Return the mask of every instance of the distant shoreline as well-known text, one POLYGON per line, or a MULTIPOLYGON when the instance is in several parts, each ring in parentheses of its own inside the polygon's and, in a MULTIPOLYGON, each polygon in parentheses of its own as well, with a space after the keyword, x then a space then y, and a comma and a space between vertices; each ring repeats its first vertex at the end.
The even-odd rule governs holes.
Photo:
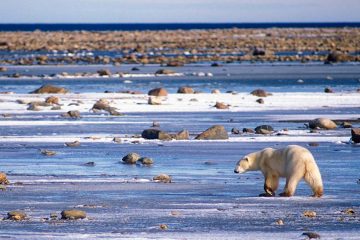
POLYGON ((227 29, 231 28, 248 29, 285 28, 342 28, 346 27, 355 28, 360 28, 360 22, 319 22, 287 23, 283 22, 281 23, 4 23, 0 24, 0 31, 33 31, 37 30, 46 31, 79 31, 83 30, 88 31, 134 31, 157 30, 175 30, 182 29, 180 30, 203 29, 227 29))

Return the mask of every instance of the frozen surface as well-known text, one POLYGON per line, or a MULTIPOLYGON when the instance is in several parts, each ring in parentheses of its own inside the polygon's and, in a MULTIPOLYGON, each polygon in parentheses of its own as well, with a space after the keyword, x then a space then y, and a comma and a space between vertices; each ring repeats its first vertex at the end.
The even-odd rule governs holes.
MULTIPOLYGON (((0 94, 0 114, 10 114, 0 118, 0 171, 7 173, 11 182, 6 191, 1 191, 0 216, 5 217, 7 212, 13 210, 24 210, 31 219, 22 222, 0 221, 0 238, 29 239, 92 239, 96 238, 149 239, 306 239, 301 233, 311 231, 319 233, 322 239, 360 239, 360 200, 359 168, 360 145, 349 144, 350 130, 341 128, 311 134, 303 124, 316 117, 327 117, 340 120, 351 120, 354 127, 359 127, 360 108, 360 94, 356 92, 360 70, 358 66, 346 66, 347 71, 341 71, 344 66, 320 67, 309 66, 302 71, 294 72, 294 80, 299 74, 307 75, 309 79, 330 75, 343 80, 334 84, 337 94, 323 94, 323 84, 308 85, 304 88, 289 88, 289 84, 277 84, 275 79, 263 86, 267 74, 259 85, 244 84, 240 78, 233 80, 231 88, 237 90, 240 94, 200 94, 188 95, 170 94, 159 107, 147 105, 147 95, 103 94, 103 90, 113 85, 115 80, 102 80, 101 85, 96 79, 86 82, 80 94, 59 95, 64 109, 53 112, 48 106, 37 112, 25 110, 28 106, 16 103, 16 99, 43 100, 49 95, 26 94, 41 85, 43 80, 0 80, 0 91, 12 90, 15 94, 0 94), (263 177, 260 172, 251 172, 241 175, 233 174, 234 164, 242 155, 267 147, 279 148, 290 144, 298 144, 309 148, 317 161, 323 177, 325 192, 324 198, 316 199, 309 197, 311 191, 303 181, 299 184, 295 198, 262 198, 257 195, 263 191, 263 177), (153 121, 159 122, 163 131, 176 132, 184 128, 190 131, 190 141, 170 141, 146 140, 139 137, 143 129, 150 127, 153 121), (230 136, 229 140, 217 141, 193 141, 195 135, 215 124, 224 125, 230 136), (78 208, 88 212, 88 219, 79 221, 47 220, 51 213, 58 213, 67 208, 78 208), (253 128, 262 124, 271 124, 280 135, 261 136, 253 134, 234 135, 229 132, 233 128, 253 128), (116 117, 103 113, 93 113, 89 110, 98 98, 106 98, 125 115, 116 117), (121 163, 121 158, 129 152, 135 152, 154 159, 155 163, 150 168, 139 165, 130 166, 121 163), (274 91, 273 96, 265 98, 265 104, 261 105, 254 102, 257 98, 247 93, 259 86, 274 91), (161 173, 172 175, 173 182, 169 184, 153 182, 152 177, 161 173), (77 120, 62 118, 60 114, 69 110, 80 110, 83 117, 77 120), (217 110, 212 107, 217 100, 231 104, 230 110, 217 110), (66 147, 63 143, 79 140, 82 146, 74 148, 66 147), (39 153, 43 149, 57 151, 55 156, 47 157, 39 153), (305 210, 317 211, 317 216, 311 219, 303 216, 305 210), (354 209, 355 215, 349 215, 341 212, 349 208, 354 209), (84 103, 73 107, 67 105, 80 99, 84 103), (122 143, 113 143, 113 137, 121 137, 122 143), (96 162, 94 167, 84 166, 86 162, 96 162), (160 230, 160 224, 166 224, 169 230, 160 230), (277 219, 282 219, 285 225, 276 225, 277 219), (316 147, 308 146, 313 142, 319 143, 316 147), (197 102, 189 100, 196 97, 197 102)), ((172 93, 179 86, 206 83, 206 87, 198 89, 205 92, 209 89, 218 88, 210 80, 187 78, 168 85, 172 93)), ((68 87, 74 92, 79 87, 73 81, 62 79, 55 83, 68 87)), ((276 70, 278 75, 289 74, 292 68, 285 66, 276 70)), ((253 66, 254 78, 267 69, 253 66)), ((36 75, 48 71, 47 67, 37 67, 33 70, 36 75)), ((146 91, 155 86, 139 80, 146 91)), ((278 193, 285 185, 282 179, 278 193)), ((198 66, 199 71, 209 71, 198 66)), ((137 79, 130 83, 136 86, 137 79)))

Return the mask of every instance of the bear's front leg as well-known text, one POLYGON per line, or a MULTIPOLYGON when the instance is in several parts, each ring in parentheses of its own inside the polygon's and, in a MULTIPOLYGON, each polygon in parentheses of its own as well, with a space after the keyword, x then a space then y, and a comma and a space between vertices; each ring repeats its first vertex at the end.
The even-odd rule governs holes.
POLYGON ((266 192, 259 195, 261 197, 274 197, 275 195, 275 191, 276 191, 278 187, 279 179, 276 175, 271 175, 271 174, 265 177, 264 190, 266 192))

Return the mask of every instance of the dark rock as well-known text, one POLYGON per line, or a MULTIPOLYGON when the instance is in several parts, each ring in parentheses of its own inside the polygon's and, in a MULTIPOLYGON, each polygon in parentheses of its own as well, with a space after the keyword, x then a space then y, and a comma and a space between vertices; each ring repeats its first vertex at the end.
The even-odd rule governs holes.
POLYGON ((194 92, 194 90, 190 87, 182 86, 184 87, 180 87, 177 92, 177 93, 182 94, 193 94, 194 92))
POLYGON ((168 94, 167 90, 163 88, 157 88, 150 90, 148 93, 148 95, 153 96, 167 96, 168 94))
POLYGON ((66 112, 68 113, 64 113, 60 116, 65 117, 76 118, 80 118, 81 116, 79 111, 77 110, 73 110, 71 111, 66 112))
POLYGON ((262 125, 255 128, 255 133, 258 134, 270 134, 275 130, 269 125, 262 125))
POLYGON ((72 142, 66 142, 65 145, 69 147, 76 147, 80 146, 80 142, 79 141, 76 141, 72 142))
POLYGON ((150 96, 148 99, 148 104, 151 105, 161 105, 162 103, 162 98, 160 97, 150 96))
POLYGON ((236 128, 232 128, 231 131, 232 134, 240 134, 240 130, 236 128))
POLYGON ((196 137, 195 139, 200 140, 216 140, 227 139, 229 138, 224 126, 218 125, 214 125, 197 136, 196 137))
POLYGON ((7 175, 5 173, 1 172, 0 173, 0 184, 2 184, 6 185, 10 183, 7 178, 7 175))
POLYGON ((122 141, 120 137, 114 137, 113 140, 113 142, 117 143, 121 143, 122 141))
POLYGON ((140 69, 136 67, 134 67, 130 70, 133 71, 140 71, 140 69))
POLYGON ((325 94, 326 93, 334 93, 334 92, 331 88, 327 87, 324 89, 325 94))
POLYGON ((0 72, 6 72, 8 69, 5 67, 0 67, 0 72))
POLYGON ((327 129, 327 130, 331 129, 335 129, 337 127, 336 123, 331 120, 327 118, 318 118, 309 122, 309 128, 314 129, 327 129))
POLYGON ((152 126, 153 127, 160 127, 160 123, 159 122, 153 121, 152 126))
POLYGON ((215 108, 220 109, 229 109, 229 105, 221 102, 216 102, 216 104, 214 106, 215 108))
POLYGON ((248 128, 244 128, 242 129, 243 133, 254 133, 256 132, 252 129, 248 128))
POLYGON ((252 53, 253 56, 265 56, 265 50, 261 49, 255 48, 252 53))
POLYGON ((171 176, 170 176, 166 174, 161 174, 152 178, 154 179, 152 180, 159 182, 167 183, 171 183, 172 179, 171 176))
POLYGON ((130 153, 128 154, 122 158, 122 161, 127 164, 136 164, 136 162, 140 159, 140 155, 136 153, 130 153))
POLYGON ((97 72, 99 75, 100 76, 111 76, 111 74, 110 70, 106 69, 100 69, 102 70, 98 70, 97 72))
POLYGON ((310 146, 315 147, 319 146, 319 143, 315 142, 311 142, 307 144, 310 146))
POLYGON ((261 89, 257 89, 253 90, 250 94, 251 94, 258 97, 266 97, 272 94, 267 93, 265 90, 261 89))
POLYGON ((144 139, 152 139, 167 140, 171 140, 172 138, 169 134, 158 129, 147 129, 143 131, 141 135, 144 139))
POLYGON ((349 60, 349 56, 336 51, 332 51, 334 52, 329 53, 325 61, 325 63, 332 63, 348 61, 349 60))
POLYGON ((12 212, 8 212, 7 215, 7 219, 9 220, 20 221, 25 220, 27 216, 24 212, 20 211, 10 211, 12 212))
POLYGON ((156 71, 155 74, 156 75, 166 75, 175 74, 175 71, 167 69, 160 69, 156 71))
POLYGON ((214 63, 213 64, 212 62, 211 67, 220 67, 223 65, 221 64, 220 64, 216 62, 214 63))
POLYGON ((150 158, 147 157, 143 157, 138 160, 138 161, 142 163, 144 165, 150 165, 154 163, 154 161, 150 158))
POLYGON ((264 104, 264 100, 261 98, 257 99, 256 102, 258 102, 260 104, 264 104))
POLYGON ((352 138, 351 138, 354 143, 360 143, 360 128, 352 128, 351 131, 352 138))
POLYGON ((81 210, 71 209, 67 210, 63 210, 61 213, 61 218, 67 220, 73 220, 82 219, 86 218, 86 212, 81 210))
POLYGON ((301 235, 307 236, 309 240, 310 239, 320 239, 320 235, 318 233, 312 232, 305 232, 301 235))
POLYGON ((64 88, 51 85, 44 85, 39 88, 35 90, 32 92, 30 93, 39 94, 64 94, 69 92, 68 90, 64 88))
POLYGON ((166 65, 166 66, 171 67, 179 67, 184 66, 184 63, 175 61, 171 61, 173 62, 168 62, 166 65))
POLYGON ((94 167, 96 165, 95 162, 86 162, 88 163, 84 163, 83 166, 92 167, 94 167))

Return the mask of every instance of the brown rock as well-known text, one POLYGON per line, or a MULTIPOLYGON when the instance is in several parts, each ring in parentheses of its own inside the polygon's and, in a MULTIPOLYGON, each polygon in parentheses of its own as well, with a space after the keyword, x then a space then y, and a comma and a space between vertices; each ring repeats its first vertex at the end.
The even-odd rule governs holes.
POLYGON ((30 93, 39 94, 64 94, 69 92, 68 90, 64 88, 51 85, 44 85, 39 88, 35 90, 32 92, 30 93))
POLYGON ((261 98, 257 99, 256 102, 260 104, 264 104, 264 100, 261 98))
POLYGON ((360 128, 352 128, 351 131, 352 138, 351 138, 354 143, 360 143, 360 128))
POLYGON ((6 185, 10 183, 7 178, 7 175, 5 173, 1 172, 0 173, 0 184, 2 184, 6 185))
POLYGON ((229 109, 229 105, 221 102, 216 102, 216 104, 214 106, 215 108, 220 109, 229 109))
POLYGON ((215 89, 210 92, 213 94, 220 94, 221 93, 219 89, 215 89))
POLYGON ((63 117, 78 118, 82 117, 81 116, 79 111, 78 110, 74 110, 72 111, 68 111, 68 112, 61 115, 63 117))
POLYGON ((177 140, 188 140, 189 138, 189 131, 187 130, 183 130, 181 131, 176 134, 175 134, 174 138, 177 140))
POLYGON ((144 165, 151 165, 155 162, 150 158, 146 157, 143 157, 138 160, 138 161, 142 163, 144 165))
POLYGON ((318 129, 316 128, 325 129, 335 129, 337 127, 336 123, 331 120, 327 118, 318 118, 309 122, 309 127, 312 129, 318 129))
POLYGON ((194 94, 194 90, 190 87, 182 86, 184 87, 180 87, 177 92, 177 93, 182 94, 194 94))
POLYGON ((52 156, 56 155, 56 152, 54 151, 43 149, 45 150, 41 150, 41 153, 44 155, 48 156, 52 156))
POLYGON ((166 75, 175 74, 175 71, 167 69, 160 69, 156 71, 155 74, 156 75, 166 75))
POLYGON ((315 211, 312 211, 308 210, 303 212, 303 216, 310 218, 313 218, 317 216, 315 215, 317 215, 315 211))
POLYGON ((242 132, 243 130, 243 133, 255 133, 255 131, 253 129, 249 128, 243 128, 242 132))
POLYGON ((12 212, 8 212, 7 215, 7 219, 9 220, 20 221, 25 220, 27 216, 24 212, 20 211, 10 211, 12 212))
POLYGON ((342 123, 341 122, 341 127, 344 128, 352 128, 352 124, 350 122, 346 122, 346 121, 342 123))
POLYGON ((72 142, 66 142, 65 145, 69 147, 76 147, 80 146, 80 142, 79 141, 76 141, 72 142))
POLYGON ((168 94, 167 90, 163 88, 157 88, 150 90, 148 93, 148 95, 153 96, 167 96, 168 94))
POLYGON ((166 174, 160 174, 160 175, 153 177, 153 180, 157 182, 170 183, 171 183, 172 179, 171 176, 170 176, 166 174))
POLYGON ((111 76, 111 71, 107 69, 101 69, 96 72, 100 75, 98 76, 111 76))
POLYGON ((67 210, 63 210, 61 213, 61 218, 67 220, 73 220, 82 219, 86 218, 86 212, 81 210, 71 209, 67 210))
POLYGON ((54 96, 49 96, 51 97, 46 98, 45 102, 49 104, 59 104, 60 99, 58 97, 54 96))
POLYGON ((7 68, 5 67, 0 67, 0 72, 6 72, 7 70, 7 68))
POLYGON ((255 89, 257 90, 253 90, 250 94, 251 94, 258 97, 266 97, 272 94, 267 93, 265 90, 261 89, 255 89))
POLYGON ((310 239, 320 239, 320 235, 318 233, 312 232, 305 232, 301 235, 307 236, 309 240, 310 239))
POLYGON ((258 134, 270 134, 275 130, 269 125, 262 125, 255 128, 255 133, 258 134))
POLYGON ((122 161, 127 164, 136 164, 136 162, 140 159, 140 155, 136 153, 132 153, 134 152, 128 154, 122 158, 122 161))
POLYGON ((216 140, 227 139, 229 138, 227 133, 224 127, 220 125, 214 125, 197 136, 196 137, 195 139, 200 140, 216 140))

